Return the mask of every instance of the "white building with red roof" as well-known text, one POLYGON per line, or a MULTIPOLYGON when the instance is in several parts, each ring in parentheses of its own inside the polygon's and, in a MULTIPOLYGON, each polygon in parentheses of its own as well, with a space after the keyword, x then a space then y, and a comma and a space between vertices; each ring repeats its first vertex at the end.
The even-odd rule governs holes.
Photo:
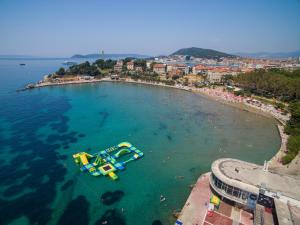
POLYGON ((157 63, 153 65, 153 72, 158 73, 156 74, 161 74, 166 73, 166 65, 161 63, 157 63))

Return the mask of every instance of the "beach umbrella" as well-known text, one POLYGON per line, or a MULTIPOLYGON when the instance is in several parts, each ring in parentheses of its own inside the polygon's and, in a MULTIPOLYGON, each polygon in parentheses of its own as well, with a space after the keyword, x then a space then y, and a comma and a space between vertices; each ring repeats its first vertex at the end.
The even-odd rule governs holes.
POLYGON ((215 195, 211 195, 210 202, 211 203, 215 205, 215 206, 219 206, 220 204, 220 199, 215 195))

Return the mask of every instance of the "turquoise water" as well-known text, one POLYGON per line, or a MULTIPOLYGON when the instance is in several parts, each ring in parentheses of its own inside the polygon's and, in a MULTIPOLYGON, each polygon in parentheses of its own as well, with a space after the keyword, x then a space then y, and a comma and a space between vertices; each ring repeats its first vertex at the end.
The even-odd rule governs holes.
POLYGON ((202 172, 209 171, 212 160, 222 157, 232 157, 259 163, 271 158, 279 147, 280 141, 274 120, 224 105, 195 94, 180 90, 134 84, 104 83, 42 88, 24 92, 15 92, 16 89, 29 82, 38 80, 43 75, 56 70, 60 65, 60 60, 28 60, 25 67, 19 67, 19 62, 12 60, 0 60, 0 224, 100 224, 106 220, 107 224, 124 225, 171 224, 175 221, 171 212, 182 207, 190 191, 189 185, 193 184, 202 172), (80 172, 77 166, 73 163, 72 154, 80 151, 95 152, 123 141, 129 141, 143 151, 145 155, 143 159, 128 164, 125 171, 116 172, 120 179, 116 181, 103 177, 96 178, 80 172), (104 194, 110 196, 112 201, 102 203, 99 198, 104 194), (167 200, 160 204, 161 193, 167 200))

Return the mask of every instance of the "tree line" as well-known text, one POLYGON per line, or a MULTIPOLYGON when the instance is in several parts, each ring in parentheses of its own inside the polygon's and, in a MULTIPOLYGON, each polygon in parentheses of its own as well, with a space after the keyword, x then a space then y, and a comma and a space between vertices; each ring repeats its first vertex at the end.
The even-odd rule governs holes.
MULTIPOLYGON (((86 62, 71 66, 70 67, 66 69, 63 67, 59 68, 59 70, 54 73, 52 77, 61 77, 67 75, 78 75, 99 76, 104 76, 104 74, 100 71, 106 70, 113 71, 114 66, 115 66, 117 62, 118 61, 109 59, 107 60, 99 59, 92 63, 91 63, 87 61, 86 62)), ((125 58, 123 61, 123 71, 127 71, 126 64, 128 62, 134 60, 134 66, 138 66, 142 67, 145 72, 146 68, 146 60, 140 59, 129 58, 125 58)))
POLYGON ((234 82, 237 86, 241 87, 246 91, 250 92, 254 94, 270 98, 274 97, 279 100, 284 101, 300 100, 300 69, 291 72, 286 70, 276 69, 266 70, 260 69, 249 73, 245 73, 241 74, 234 78, 234 82))
POLYGON ((292 101, 289 106, 291 114, 291 117, 287 124, 285 128, 285 131, 289 136, 290 134, 287 144, 288 153, 282 158, 283 164, 287 164, 293 160, 296 157, 300 150, 300 101, 292 101))
POLYGON ((66 69, 63 67, 61 67, 56 73, 55 71, 54 77, 56 76, 75 75, 80 75, 97 76, 101 76, 103 75, 101 71, 102 70, 107 70, 111 69, 112 70, 117 61, 109 59, 107 60, 99 59, 92 63, 91 63, 87 61, 86 62, 71 66, 67 69, 66 69))
POLYGON ((284 101, 289 103, 289 110, 291 114, 291 118, 287 123, 285 127, 285 131, 289 136, 288 140, 287 145, 288 152, 282 159, 283 164, 288 164, 296 157, 300 150, 300 69, 292 71, 288 71, 279 69, 272 69, 270 70, 256 70, 252 72, 243 74, 239 74, 237 77, 233 78, 235 85, 243 88, 244 92, 251 93, 269 98, 275 98, 279 100, 284 101))

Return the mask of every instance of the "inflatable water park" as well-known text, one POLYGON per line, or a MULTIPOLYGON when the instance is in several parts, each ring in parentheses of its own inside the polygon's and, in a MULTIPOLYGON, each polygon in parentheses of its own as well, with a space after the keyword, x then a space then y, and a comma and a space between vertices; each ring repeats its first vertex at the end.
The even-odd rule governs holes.
POLYGON ((128 142, 123 142, 119 144, 106 149, 101 151, 94 154, 89 154, 85 152, 80 152, 73 155, 74 161, 79 165, 82 172, 89 172, 93 176, 108 176, 112 179, 117 181, 118 177, 115 173, 118 170, 124 170, 127 163, 140 159, 145 154, 128 142), (122 161, 121 161, 123 157, 127 159, 122 161))

